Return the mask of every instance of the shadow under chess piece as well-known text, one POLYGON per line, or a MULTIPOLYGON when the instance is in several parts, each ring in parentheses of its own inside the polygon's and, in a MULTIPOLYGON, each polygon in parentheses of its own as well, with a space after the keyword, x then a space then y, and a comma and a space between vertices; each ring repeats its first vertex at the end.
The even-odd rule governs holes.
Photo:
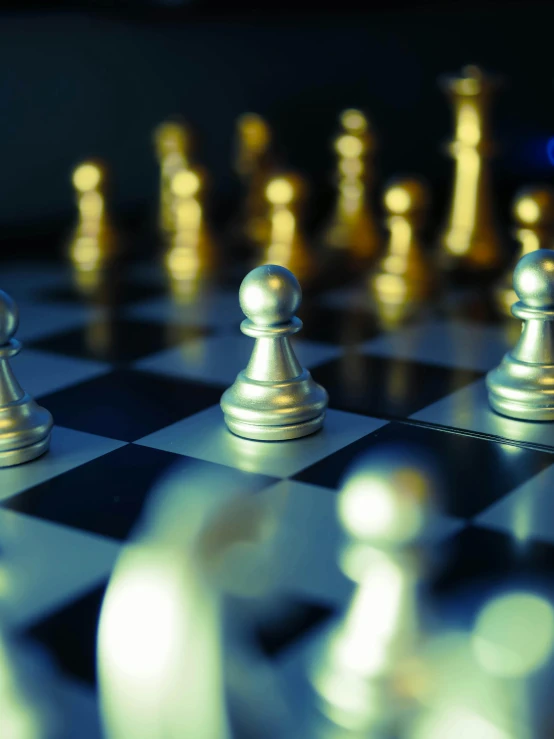
POLYGON ((265 193, 269 205, 270 231, 269 239, 261 257, 256 260, 258 264, 275 264, 292 271, 303 284, 312 283, 318 275, 318 262, 305 236, 301 222, 303 208, 307 194, 307 185, 304 179, 296 174, 286 174, 272 179, 268 182, 265 193))
POLYGON ((416 656, 421 645, 419 591, 423 581, 425 560, 423 542, 434 511, 432 499, 436 493, 437 483, 431 469, 422 463, 421 457, 405 447, 384 446, 375 449, 355 463, 343 482, 337 501, 338 518, 347 538, 340 554, 341 569, 357 585, 344 614, 322 643, 310 670, 310 678, 320 703, 320 710, 332 723, 348 729, 344 736, 382 737, 397 736, 409 713, 414 697, 404 686, 411 681, 405 679, 416 670, 416 656))
POLYGON ((320 238, 322 246, 332 254, 340 255, 346 269, 351 271, 374 258, 380 246, 381 240, 376 218, 369 203, 373 181, 373 164, 371 160, 375 147, 375 139, 365 115, 360 110, 344 110, 340 117, 342 130, 334 142, 334 149, 337 156, 337 193, 335 205, 330 219, 325 225, 320 238))
POLYGON ((512 314, 524 322, 519 340, 514 349, 506 354, 499 366, 488 373, 486 379, 490 404, 495 411, 506 416, 529 421, 554 421, 554 250, 540 249, 523 256, 514 270, 514 288, 519 300, 512 307, 512 314))
POLYGON ((18 326, 18 310, 13 300, 4 292, 0 290, 0 467, 7 467, 31 461, 46 452, 49 447, 53 419, 50 413, 39 405, 20 387, 11 368, 9 360, 20 352, 21 346, 20 342, 13 338, 18 326))
POLYGON ((75 190, 78 210, 78 220, 69 239, 67 248, 70 261, 77 272, 98 272, 114 259, 119 249, 119 243, 116 232, 107 215, 105 191, 107 174, 105 165, 98 161, 91 160, 80 163, 72 172, 72 183, 75 190))
POLYGON ((513 203, 512 210, 516 225, 514 235, 519 244, 516 256, 509 267, 495 287, 494 292, 495 301, 501 313, 511 316, 511 307, 518 300, 512 285, 514 269, 520 259, 527 254, 541 248, 551 248, 554 244, 554 190, 546 185, 526 188, 517 193, 513 203))
POLYGON ((178 170, 172 178, 171 187, 173 218, 173 226, 166 236, 168 247, 163 260, 173 294, 184 297, 196 293, 200 285, 208 276, 213 274, 217 265, 216 247, 212 233, 206 221, 204 198, 206 182, 206 175, 200 168, 178 170))
POLYGON ((160 175, 158 215, 158 227, 162 236, 168 231, 172 229, 174 223, 173 216, 171 185, 173 176, 179 171, 189 166, 192 146, 192 134, 184 122, 176 120, 161 123, 154 130, 153 138, 156 156, 159 165, 160 175))
POLYGON ((454 180, 447 222, 438 239, 438 255, 441 266, 445 271, 473 274, 494 274, 502 265, 504 261, 501 238, 496 221, 489 161, 493 155, 495 147, 491 137, 489 118, 492 97, 500 82, 495 78, 487 76, 476 66, 466 66, 459 77, 447 77, 440 80, 442 87, 452 102, 455 122, 454 138, 446 149, 455 162, 454 180))
POLYGON ((265 245, 269 238, 270 231, 269 208, 265 195, 265 189, 274 167, 274 157, 272 149, 272 133, 268 123, 259 115, 252 113, 245 113, 238 118, 236 126, 236 147, 235 170, 242 184, 244 198, 239 219, 232 227, 232 238, 239 245, 245 247, 257 247, 265 245))
POLYGON ((327 392, 313 380, 309 371, 301 367, 290 343, 290 337, 301 330, 302 323, 295 315, 301 301, 301 288, 295 276, 286 269, 276 265, 265 265, 252 270, 242 282, 239 294, 240 306, 247 317, 241 324, 241 331, 256 340, 248 366, 239 373, 233 385, 225 391, 221 399, 221 405, 228 428, 236 435, 255 440, 274 441, 298 438, 313 433, 322 427, 328 400, 327 392))
POLYGON ((414 313, 436 291, 437 280, 434 268, 423 249, 420 234, 429 204, 429 196, 427 188, 421 180, 414 178, 399 178, 392 181, 385 190, 383 200, 386 215, 386 225, 389 235, 384 255, 369 276, 369 287, 378 312, 384 322, 394 324, 414 313))

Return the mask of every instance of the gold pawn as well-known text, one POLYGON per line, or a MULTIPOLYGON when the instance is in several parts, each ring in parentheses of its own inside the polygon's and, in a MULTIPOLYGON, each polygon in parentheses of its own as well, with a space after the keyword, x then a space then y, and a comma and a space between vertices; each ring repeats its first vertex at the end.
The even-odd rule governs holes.
POLYGON ((502 244, 497 227, 492 197, 491 175, 489 161, 494 153, 494 146, 490 132, 490 108, 493 95, 499 85, 498 79, 486 76, 477 66, 465 66, 460 76, 440 78, 440 85, 452 102, 455 125, 455 136, 446 149, 455 162, 454 182, 447 222, 438 239, 438 252, 440 265, 448 271, 489 272, 499 268, 503 262, 502 244))
POLYGON ((380 236, 375 216, 369 204, 369 198, 373 182, 373 165, 371 160, 375 147, 375 138, 365 115, 360 110, 351 109, 343 111, 340 117, 341 131, 334 141, 334 149, 337 156, 337 197, 333 212, 329 221, 325 226, 320 241, 327 250, 344 253, 352 267, 371 260, 376 256, 380 246, 380 236))
POLYGON ((380 260, 375 270, 370 273, 369 287, 383 318, 388 319, 393 323, 405 317, 434 293, 436 286, 436 278, 434 270, 423 249, 420 234, 429 204, 429 194, 427 188, 422 181, 416 178, 398 178, 389 183, 384 192, 383 201, 386 214, 386 224, 389 234, 384 256, 380 260))
POLYGON ((68 240, 67 252, 74 269, 74 276, 78 289, 86 295, 94 293, 100 285, 101 275, 117 254, 119 246, 117 235, 107 216, 105 198, 105 188, 107 173, 105 165, 97 160, 88 160, 79 164, 72 172, 71 180, 75 191, 78 213, 77 222, 68 240))
POLYGON ((512 205, 512 213, 516 224, 513 234, 519 245, 517 252, 511 264, 496 285, 494 293, 497 306, 502 314, 511 316, 511 307, 518 299, 512 286, 513 272, 517 263, 523 256, 540 248, 553 248, 554 242, 554 190, 547 186, 535 186, 523 189, 517 193, 512 205))
POLYGON ((304 178, 294 173, 290 173, 270 179, 264 192, 269 206, 270 232, 269 238, 261 259, 257 264, 275 264, 286 268, 292 272, 302 284, 313 280, 317 273, 317 263, 303 231, 301 220, 302 211, 307 195, 307 184, 304 178))
POLYGON ((159 165, 160 173, 158 217, 158 226, 162 235, 172 230, 174 226, 173 219, 173 196, 171 190, 172 177, 178 172, 190 166, 190 158, 192 146, 192 137, 191 132, 185 123, 177 121, 167 121, 159 124, 154 130, 153 137, 156 156, 159 165))
POLYGON ((265 195, 265 188, 273 170, 272 134, 269 124, 260 116, 254 113, 246 113, 237 118, 235 148, 236 146, 235 170, 243 185, 245 195, 240 222, 237 229, 239 238, 248 244, 259 245, 265 244, 269 238, 270 224, 268 214, 268 205, 265 195))
POLYGON ((174 173, 171 181, 172 211, 173 229, 167 236, 168 247, 165 255, 164 262, 174 296, 185 298, 195 294, 201 282, 214 271, 216 263, 216 250, 213 236, 205 218, 204 207, 204 196, 206 185, 206 173, 200 168, 184 168, 174 173))

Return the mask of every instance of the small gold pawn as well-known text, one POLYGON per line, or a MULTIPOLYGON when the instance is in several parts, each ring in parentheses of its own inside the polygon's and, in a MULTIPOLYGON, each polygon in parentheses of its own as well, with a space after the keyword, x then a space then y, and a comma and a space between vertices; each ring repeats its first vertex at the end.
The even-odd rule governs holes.
POLYGON ((214 270, 216 263, 216 250, 213 236, 205 218, 204 207, 204 196, 206 185, 206 173, 200 168, 189 169, 184 168, 174 174, 171 181, 173 231, 167 235, 168 248, 164 260, 172 289, 176 296, 186 296, 195 291, 201 281, 214 270))
POLYGON ((547 186, 523 188, 516 196, 512 206, 512 212, 516 225, 513 234, 519 243, 519 247, 512 263, 497 284, 494 292, 497 305, 500 311, 505 315, 511 315, 511 307, 518 299, 512 285, 513 273, 516 265, 523 256, 540 248, 554 248, 554 190, 547 186))
POLYGON ((429 196, 427 188, 419 179, 414 178, 394 179, 385 189, 383 201, 387 215, 386 224, 389 234, 385 253, 374 271, 370 274, 369 285, 378 308, 382 308, 385 314, 404 316, 432 295, 436 286, 436 280, 433 268, 423 249, 420 233, 429 203, 429 196))
POLYGON ((334 147, 337 157, 337 197, 333 212, 329 221, 325 226, 320 240, 326 249, 344 253, 350 266, 355 267, 374 258, 380 246, 380 237, 375 216, 369 204, 369 197, 373 181, 373 166, 371 160, 375 147, 375 138, 366 117, 361 111, 351 109, 343 112, 340 117, 342 130, 334 141, 334 147))
POLYGON ((175 120, 161 123, 154 130, 153 138, 156 155, 160 170, 160 183, 158 225, 162 235, 173 228, 173 216, 171 182, 174 174, 190 165, 190 158, 192 146, 192 134, 184 122, 175 120))
POLYGON ((104 268, 116 255, 119 246, 116 233, 107 216, 105 200, 106 166, 99 161, 89 160, 77 165, 72 174, 72 183, 75 190, 78 210, 78 219, 68 242, 68 255, 78 274, 93 274, 104 268))
POLYGON ((238 118, 236 126, 236 147, 235 170, 244 188, 244 200, 241 217, 237 229, 237 238, 246 244, 258 246, 267 243, 271 226, 268 215, 268 205, 265 195, 265 189, 274 166, 272 148, 272 133, 268 123, 259 115, 252 113, 245 113, 238 118))
POLYGON ((290 173, 270 179, 264 192, 270 207, 270 233, 268 242, 257 265, 272 264, 284 267, 290 271, 304 284, 311 281, 317 273, 317 262, 304 234, 301 223, 302 210, 307 194, 307 182, 298 174, 290 173))
POLYGON ((452 102, 455 125, 455 136, 446 149, 455 162, 454 182, 447 222, 439 237, 439 260, 444 270, 477 273, 490 273, 502 266, 503 261, 502 240, 498 231, 493 200, 490 168, 489 161, 494 154, 495 146, 490 133, 490 108, 493 95, 499 85, 498 79, 487 76, 476 66, 466 66, 459 77, 447 77, 440 80, 442 87, 452 102))

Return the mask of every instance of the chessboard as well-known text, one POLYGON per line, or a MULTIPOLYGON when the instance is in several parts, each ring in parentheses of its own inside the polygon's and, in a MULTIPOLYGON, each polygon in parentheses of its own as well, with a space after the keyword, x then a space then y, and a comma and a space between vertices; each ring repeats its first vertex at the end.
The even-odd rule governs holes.
MULTIPOLYGON (((254 496, 279 497, 287 490, 274 552, 280 570, 279 607, 256 625, 256 639, 265 658, 283 682, 284 695, 300 719, 307 697, 303 666, 307 655, 347 604, 353 586, 340 569, 337 554, 342 535, 336 516, 336 498, 345 470, 363 452, 385 442, 407 444, 433 457, 444 483, 433 547, 437 566, 431 582, 431 605, 449 627, 469 630, 487 597, 524 588, 551 600, 554 580, 554 424, 516 421, 496 414, 488 406, 484 377, 513 342, 520 325, 513 319, 495 319, 475 291, 462 289, 413 320, 394 328, 382 327, 359 288, 345 286, 306 296, 300 314, 305 326, 293 343, 300 362, 329 393, 329 409, 321 432, 295 441, 255 442, 234 436, 226 429, 218 400, 248 360, 252 341, 239 332, 241 313, 235 286, 215 286, 191 300, 175 300, 168 292, 161 272, 151 262, 129 265, 112 301, 89 302, 80 295, 65 265, 27 262, 2 264, 1 284, 19 304, 21 352, 12 362, 20 384, 51 412, 55 421, 50 452, 31 463, 0 470, 0 539, 6 573, 0 583, 3 617, 10 630, 36 645, 55 663, 63 688, 64 738, 99 739, 102 735, 97 704, 96 637, 99 614, 113 567, 139 520, 156 481, 173 468, 222 472, 228 489, 254 496)), ((545 685, 552 676, 552 663, 538 675, 545 685)))

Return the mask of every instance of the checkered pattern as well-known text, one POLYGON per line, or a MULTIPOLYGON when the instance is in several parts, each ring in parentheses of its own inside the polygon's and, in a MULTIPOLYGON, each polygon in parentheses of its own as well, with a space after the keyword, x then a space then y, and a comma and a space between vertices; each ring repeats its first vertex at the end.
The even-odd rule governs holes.
POLYGON ((31 464, 0 470, 0 541, 9 566, 0 584, 5 621, 15 630, 30 635, 53 655, 64 675, 68 711, 76 717, 71 736, 96 737, 94 644, 97 619, 108 578, 122 545, 138 519, 153 482, 176 462, 208 470, 226 468, 229 488, 286 499, 275 546, 284 585, 282 610, 272 623, 260 624, 259 638, 267 654, 279 664, 293 702, 303 695, 297 684, 305 657, 333 615, 339 613, 353 588, 336 564, 341 533, 335 515, 335 498, 345 469, 356 456, 380 442, 407 442, 435 457, 444 481, 439 500, 443 512, 432 532, 442 566, 433 585, 437 598, 446 602, 472 585, 477 574, 499 584, 511 578, 552 578, 554 571, 554 424, 534 424, 499 417, 488 408, 483 378, 517 336, 517 324, 494 322, 465 296, 398 330, 383 330, 360 293, 350 289, 321 295, 302 306, 305 329, 294 342, 298 358, 329 391, 330 406, 323 431, 305 439, 276 443, 253 442, 230 435, 223 423, 218 399, 247 361, 252 342, 237 331, 241 317, 236 292, 215 290, 183 305, 170 300, 155 272, 142 269, 118 287, 114 298, 89 306, 61 268, 15 264, 2 270, 2 286, 19 302, 24 350, 12 363, 21 384, 54 414, 55 423, 50 453, 31 464), (524 556, 512 544, 525 543, 524 556), (76 731, 80 715, 85 728, 76 731))

